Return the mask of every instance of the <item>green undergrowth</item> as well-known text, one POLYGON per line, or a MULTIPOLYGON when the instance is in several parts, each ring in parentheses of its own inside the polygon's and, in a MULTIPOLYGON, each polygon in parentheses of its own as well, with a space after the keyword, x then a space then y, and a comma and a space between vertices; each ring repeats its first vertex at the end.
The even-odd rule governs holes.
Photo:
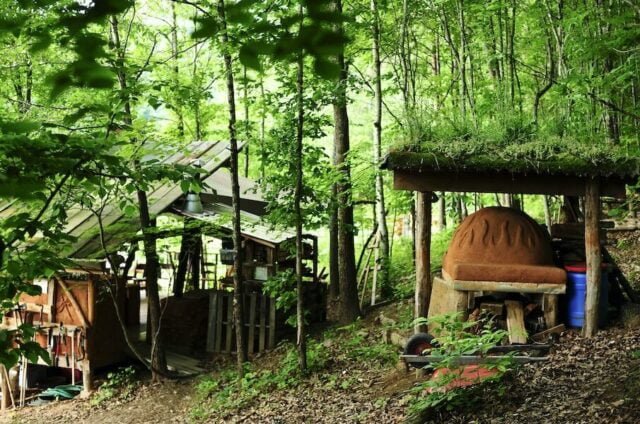
MULTIPOLYGON (((415 273, 414 258, 411 240, 409 237, 401 240, 394 245, 390 269, 390 280, 393 285, 394 299, 403 299, 413 295, 415 288, 415 273)), ((442 267, 442 260, 453 235, 454 228, 450 228, 432 235, 431 246, 431 272, 436 273, 440 271, 442 267)))
POLYGON ((91 397, 90 402, 92 406, 101 406, 108 402, 119 401, 126 401, 131 399, 140 383, 137 369, 131 366, 126 367, 122 367, 117 370, 107 374, 107 379, 103 382, 95 393, 91 397))
POLYGON ((289 342, 283 343, 272 352, 263 357, 245 365, 243 378, 239 378, 236 368, 232 366, 203 377, 196 383, 196 399, 190 413, 192 421, 197 422, 213 418, 224 418, 256 401, 266 398, 276 391, 292 390, 303 384, 318 385, 325 389, 336 390, 348 390, 359 384, 359 370, 389 368, 398 361, 398 352, 396 348, 383 342, 378 328, 371 331, 366 328, 364 321, 360 320, 348 326, 330 328, 317 338, 309 338, 307 344, 308 371, 303 375, 298 368, 298 358, 295 345, 289 342), (349 370, 348 376, 343 373, 345 369, 349 370))
POLYGON ((431 350, 430 354, 442 358, 439 362, 431 363, 434 373, 439 373, 437 377, 428 379, 414 387, 412 391, 415 396, 409 403, 408 412, 409 422, 423 422, 434 414, 444 411, 451 411, 455 409, 471 407, 481 399, 478 393, 490 386, 500 397, 504 392, 504 386, 501 382, 505 374, 516 367, 511 354, 507 354, 498 361, 481 365, 495 374, 477 380, 473 386, 453 389, 447 388, 466 366, 460 362, 461 357, 469 355, 487 355, 490 349, 503 343, 508 339, 508 331, 501 329, 497 329, 493 319, 481 319, 477 321, 461 321, 459 313, 451 313, 433 317, 429 319, 422 319, 416 320, 428 323, 437 341, 437 346, 431 350))

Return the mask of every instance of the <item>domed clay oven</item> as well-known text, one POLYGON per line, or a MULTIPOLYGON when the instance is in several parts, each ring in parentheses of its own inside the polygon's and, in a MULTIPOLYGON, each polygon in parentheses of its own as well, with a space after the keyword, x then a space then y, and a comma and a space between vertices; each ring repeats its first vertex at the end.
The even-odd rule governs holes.
POLYGON ((563 269, 555 266, 553 260, 553 252, 550 238, 543 228, 524 212, 514 209, 502 207, 488 207, 471 214, 464 220, 456 231, 443 261, 443 276, 448 279, 472 281, 485 281, 558 284, 566 283, 566 274, 563 269))

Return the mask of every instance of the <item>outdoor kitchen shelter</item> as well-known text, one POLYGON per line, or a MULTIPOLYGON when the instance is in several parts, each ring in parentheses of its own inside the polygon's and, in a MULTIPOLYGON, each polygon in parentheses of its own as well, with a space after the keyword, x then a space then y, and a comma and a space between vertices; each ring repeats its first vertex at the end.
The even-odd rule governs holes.
MULTIPOLYGON (((427 317, 432 291, 432 280, 430 271, 431 207, 434 192, 461 192, 562 195, 568 198, 583 196, 585 254, 587 270, 587 289, 584 332, 586 336, 593 336, 597 329, 601 273, 601 242, 600 229, 601 197, 625 198, 627 186, 637 183, 640 172, 640 158, 611 155, 600 159, 582 158, 573 153, 551 154, 543 158, 510 158, 504 152, 504 148, 496 147, 494 151, 473 151, 449 153, 442 145, 425 143, 418 146, 412 146, 390 151, 381 167, 393 172, 394 189, 416 191, 416 250, 415 317, 427 317)), ((466 140, 449 140, 447 145, 464 144, 466 140)))

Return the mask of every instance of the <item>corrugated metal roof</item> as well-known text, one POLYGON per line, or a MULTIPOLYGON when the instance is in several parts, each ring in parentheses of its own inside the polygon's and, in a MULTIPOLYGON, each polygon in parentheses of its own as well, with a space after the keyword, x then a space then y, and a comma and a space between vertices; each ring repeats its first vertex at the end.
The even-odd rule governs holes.
MULTIPOLYGON (((168 155, 160 160, 162 164, 176 164, 187 165, 196 160, 201 160, 201 166, 205 171, 204 178, 217 186, 217 190, 224 190, 224 172, 214 176, 223 167, 230 157, 229 143, 225 141, 196 141, 183 148, 168 155)), ((60 253, 67 257, 78 258, 94 258, 104 256, 99 233, 99 222, 97 217, 89 210, 78 205, 69 207, 65 232, 78 240, 67 247, 60 253)), ((102 222, 105 229, 105 241, 108 248, 112 249, 134 236, 139 230, 139 222, 137 218, 126 217, 118 205, 120 198, 106 205, 102 215, 102 222)), ((183 195, 183 191, 177 183, 157 182, 147 191, 150 213, 153 217, 164 211, 183 195)), ((9 201, 0 204, 0 219, 8 217, 25 209, 25 204, 18 201, 9 201)), ((143 160, 159 160, 156 155, 147 155, 143 160)), ((239 143, 239 149, 243 148, 245 143, 239 143)))
MULTIPOLYGON (((295 237, 295 232, 289 230, 277 229, 265 222, 258 216, 241 210, 241 219, 242 235, 270 245, 274 247, 284 241, 291 239, 295 237)), ((174 208, 174 211, 184 216, 186 216, 212 224, 217 227, 232 232, 232 207, 219 203, 213 203, 211 204, 205 204, 203 213, 199 214, 190 213, 183 210, 174 208)))
MULTIPOLYGON (((67 257, 78 258, 93 258, 104 255, 99 233, 97 216, 85 209, 78 209, 76 214, 68 218, 67 233, 78 238, 65 253, 67 257)), ((183 150, 172 155, 162 161, 166 164, 175 164, 188 165, 195 160, 199 160, 205 172, 204 177, 208 177, 223 166, 228 160, 230 156, 229 143, 221 141, 214 142, 206 141, 196 141, 183 150)), ((126 217, 115 201, 105 207, 102 219, 105 230, 105 242, 108 247, 114 247, 123 243, 139 230, 139 220, 126 217)), ((178 200, 183 193, 178 183, 158 182, 147 193, 149 204, 149 211, 152 216, 158 215, 178 200)))

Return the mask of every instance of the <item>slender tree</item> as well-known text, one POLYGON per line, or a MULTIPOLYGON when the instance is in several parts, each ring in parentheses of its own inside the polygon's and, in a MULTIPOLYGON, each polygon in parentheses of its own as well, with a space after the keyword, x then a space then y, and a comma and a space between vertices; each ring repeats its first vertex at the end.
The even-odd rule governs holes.
MULTIPOLYGON (((158 280, 160 267, 154 230, 156 223, 155 219, 150 215, 147 192, 139 186, 136 193, 137 194, 140 225, 143 235, 143 240, 145 259, 145 279, 148 299, 152 349, 151 364, 153 379, 157 381, 166 375, 167 369, 164 345, 160 329, 161 313, 158 280)), ((131 98, 127 81, 127 75, 125 65, 125 51, 121 41, 118 18, 114 15, 110 19, 112 40, 116 55, 116 70, 123 103, 123 121, 127 127, 132 128, 133 123, 131 98)), ((134 167, 139 168, 139 161, 134 161, 134 167)), ((131 140, 134 144, 137 140, 131 140)))
POLYGON ((374 74, 374 111, 373 134, 373 156, 375 169, 375 206, 378 231, 378 257, 380 264, 376 264, 380 269, 380 281, 383 286, 388 285, 389 247, 389 239, 387 223, 387 215, 385 201, 383 176, 379 169, 382 155, 382 92, 381 71, 380 48, 380 20, 377 0, 371 0, 372 26, 372 51, 374 74))
MULTIPOLYGON (((337 239, 339 291, 339 300, 336 305, 338 310, 336 314, 337 320, 344 323, 353 322, 360 314, 357 289, 355 258, 354 235, 354 223, 351 186, 351 175, 348 154, 350 149, 349 132, 349 121, 347 107, 347 91, 348 68, 342 51, 335 57, 340 70, 337 87, 333 102, 334 128, 334 165, 340 173, 340 179, 336 185, 337 213, 337 239)), ((342 0, 336 0, 333 5, 338 13, 342 13, 342 0)), ((338 31, 342 32, 342 26, 340 22, 338 31)))
POLYGON ((224 0, 219 0, 217 10, 221 25, 221 30, 220 34, 226 80, 229 119, 228 120, 228 129, 230 145, 230 169, 232 184, 232 220, 233 230, 232 235, 235 254, 234 258, 233 281, 234 286, 233 311, 236 336, 237 365, 239 376, 243 375, 243 365, 247 360, 247 352, 245 348, 245 341, 243 327, 243 313, 242 309, 243 281, 242 267, 243 261, 242 241, 240 215, 240 194, 238 160, 239 152, 236 131, 236 109, 233 67, 228 34, 224 0))
MULTIPOLYGON (((304 253, 303 236, 302 232, 303 218, 301 206, 303 190, 303 157, 304 103, 304 53, 301 48, 297 58, 296 91, 297 120, 296 127, 295 172, 294 208, 296 240, 296 275, 297 309, 296 319, 297 323, 297 343, 300 372, 306 372, 307 368, 306 341, 305 327, 304 288, 302 275, 303 273, 303 257, 304 253)), ((300 19, 299 37, 303 29, 304 17, 304 8, 301 1, 299 9, 300 19)))

